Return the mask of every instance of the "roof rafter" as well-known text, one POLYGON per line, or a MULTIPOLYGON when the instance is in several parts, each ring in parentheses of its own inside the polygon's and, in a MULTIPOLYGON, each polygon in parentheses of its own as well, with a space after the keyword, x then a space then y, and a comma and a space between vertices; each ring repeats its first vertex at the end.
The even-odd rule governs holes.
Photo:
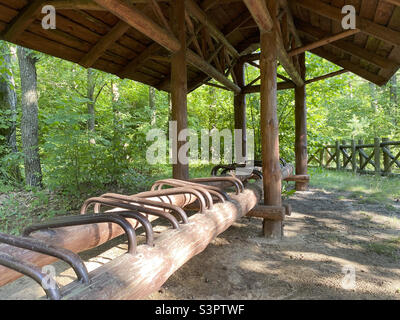
POLYGON ((91 67, 102 55, 108 48, 120 38, 129 30, 130 26, 126 23, 124 21, 120 20, 106 35, 101 38, 99 42, 97 42, 87 54, 83 57, 79 63, 83 66, 87 68, 91 67))
POLYGON ((238 58, 239 54, 235 48, 231 44, 223 34, 217 27, 209 18, 205 12, 200 8, 194 0, 186 0, 186 7, 190 15, 192 15, 196 19, 206 26, 212 36, 217 40, 224 44, 225 46, 234 58, 238 58))
MULTIPOLYGON (((380 68, 387 69, 392 69, 397 67, 397 64, 393 61, 387 58, 383 57, 364 48, 359 47, 353 43, 347 41, 341 40, 337 41, 329 44, 329 46, 335 47, 335 48, 348 53, 380 68)), ((299 21, 298 23, 298 27, 300 31, 310 36, 314 39, 319 39, 325 35, 326 35, 326 32, 299 21)))
POLYGON ((369 81, 374 83, 379 86, 384 85, 387 81, 382 77, 371 72, 370 72, 358 65, 354 64, 348 60, 343 59, 321 48, 318 48, 311 51, 313 53, 343 68, 348 70, 353 73, 369 81))
MULTIPOLYGON (((356 27, 362 31, 362 32, 393 45, 400 46, 400 32, 376 23, 367 19, 357 16, 356 27)), ((295 3, 296 4, 313 12, 330 19, 336 21, 341 22, 343 18, 340 8, 335 7, 318 0, 296 0, 295 3)))
POLYGON ((36 18, 40 13, 43 6, 45 2, 44 0, 35 0, 26 6, 6 30, 3 35, 4 39, 11 42, 16 40, 29 26, 29 25, 33 23, 36 18))

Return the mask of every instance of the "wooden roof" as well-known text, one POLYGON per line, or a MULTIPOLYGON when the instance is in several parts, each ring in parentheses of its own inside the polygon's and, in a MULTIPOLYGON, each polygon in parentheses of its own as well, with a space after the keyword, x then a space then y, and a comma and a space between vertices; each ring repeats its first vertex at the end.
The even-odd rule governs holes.
MULTIPOLYGON (((150 85, 162 90, 169 91, 170 65, 170 52, 141 32, 107 10, 98 3, 110 1, 70 0, 35 1, 19 0, 0 0, 0 30, 2 38, 16 44, 90 67, 101 70, 150 85), (57 10, 57 28, 53 30, 44 30, 41 25, 42 15, 40 11, 44 4, 53 4, 57 10)), ((341 9, 344 4, 351 4, 356 7, 358 18, 357 26, 361 32, 340 40, 315 48, 312 52, 378 85, 384 85, 400 67, 400 0, 298 0, 294 1, 278 0, 281 7, 278 16, 282 41, 285 51, 279 57, 285 67, 294 61, 285 54, 296 48, 341 32, 341 9)), ((263 21, 254 20, 248 3, 258 1, 226 0, 188 0, 187 31, 188 45, 191 56, 191 62, 188 68, 188 86, 191 91, 212 77, 220 79, 229 74, 233 66, 243 55, 251 53, 259 47, 259 26, 263 21)), ((170 10, 168 0, 127 0, 129 7, 156 24, 166 34, 170 34, 168 21, 170 10)), ((228 81, 223 81, 225 86, 235 89, 228 81)))

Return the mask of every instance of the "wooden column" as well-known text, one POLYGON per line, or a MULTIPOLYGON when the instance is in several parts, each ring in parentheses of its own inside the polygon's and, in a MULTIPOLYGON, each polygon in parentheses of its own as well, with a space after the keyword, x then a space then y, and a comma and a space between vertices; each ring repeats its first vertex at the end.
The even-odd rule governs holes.
MULTIPOLYGON (((269 32, 261 31, 261 46, 260 67, 261 79, 260 102, 260 112, 261 124, 263 173, 264 205, 275 205, 282 206, 281 191, 281 175, 279 157, 279 131, 277 113, 277 43, 276 38, 278 35, 275 28, 269 32)), ((264 219, 263 224, 263 232, 266 237, 271 238, 281 238, 283 235, 283 222, 264 219)))
MULTIPOLYGON (((236 162, 247 156, 247 137, 246 132, 247 124, 246 126, 247 121, 246 116, 246 94, 242 93, 238 93, 240 94, 235 94, 234 99, 234 111, 235 129, 241 129, 242 133, 240 137, 241 141, 242 150, 242 154, 238 154, 238 152, 235 148, 236 162)), ((237 81, 237 85, 242 89, 245 85, 245 66, 243 62, 238 62, 235 66, 233 70, 235 74, 237 81)), ((235 136, 236 140, 238 138, 235 136)))
POLYGON ((380 146, 380 138, 376 137, 374 140, 374 155, 375 167, 375 171, 376 175, 380 175, 381 173, 381 166, 380 161, 381 163, 380 146))
MULTIPOLYGON (((181 49, 172 54, 171 61, 171 92, 172 114, 172 120, 177 122, 177 128, 178 138, 181 130, 187 129, 187 71, 186 50, 185 5, 185 0, 177 0, 170 3, 172 8, 171 10, 172 16, 171 22, 172 24, 172 29, 181 44, 181 49)), ((186 142, 178 140, 177 144, 172 147, 173 156, 172 158, 177 160, 177 164, 173 164, 173 178, 186 180, 189 179, 189 165, 180 163, 178 155, 180 149, 186 142)))
MULTIPOLYGON (((306 95, 306 86, 305 85, 301 86, 297 86, 295 89, 295 145, 296 167, 296 175, 307 175, 308 167, 307 137, 307 118, 306 95)), ((303 53, 299 55, 299 59, 300 71, 302 79, 305 80, 306 73, 305 58, 305 54, 303 53)), ((296 191, 304 191, 308 190, 308 182, 296 182, 296 191)))

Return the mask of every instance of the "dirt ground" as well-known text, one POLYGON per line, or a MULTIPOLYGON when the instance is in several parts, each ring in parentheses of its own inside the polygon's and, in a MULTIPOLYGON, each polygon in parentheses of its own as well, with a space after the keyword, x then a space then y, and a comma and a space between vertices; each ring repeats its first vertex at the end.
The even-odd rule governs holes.
MULTIPOLYGON (((211 243, 206 250, 191 260, 173 275, 158 292, 151 295, 147 299, 322 299, 400 299, 400 203, 395 203, 391 206, 370 203, 352 198, 351 194, 343 192, 331 192, 315 189, 305 192, 298 192, 287 201, 292 204, 293 210, 292 216, 285 221, 285 238, 281 241, 266 240, 261 235, 261 220, 252 218, 243 218, 211 243), (346 270, 354 270, 355 280, 354 286, 349 288, 342 284, 352 285, 346 279, 352 279, 352 272, 346 276, 346 270)), ((28 299, 40 297, 43 293, 39 287, 24 277, 0 289, 0 299, 28 299)), ((115 248, 92 258, 93 251, 82 256, 89 261, 87 269, 91 270, 115 256, 115 248)), ((56 263, 59 283, 64 284, 73 280, 73 273, 60 263, 56 263)), ((123 247, 119 246, 119 253, 123 252, 123 247)))

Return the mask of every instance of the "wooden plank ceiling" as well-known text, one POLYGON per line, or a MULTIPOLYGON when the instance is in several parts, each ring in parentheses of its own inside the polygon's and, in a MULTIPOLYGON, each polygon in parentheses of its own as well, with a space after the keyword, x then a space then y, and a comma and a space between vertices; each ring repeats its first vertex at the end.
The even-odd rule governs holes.
MULTIPOLYGON (((90 0, 54 0, 50 1, 34 0, 0 0, 0 34, 2 39, 67 60, 150 85, 169 92, 170 66, 170 52, 127 23, 90 0), (57 28, 53 30, 44 30, 41 25, 41 8, 46 4, 53 4, 57 9, 57 28)), ((359 32, 342 39, 311 49, 313 53, 326 59, 378 85, 384 85, 400 67, 400 0, 279 0, 281 6, 277 19, 281 33, 282 45, 289 54, 284 51, 280 57, 282 65, 292 70, 292 80, 296 82, 296 61, 296 56, 290 54, 294 49, 342 32, 340 21, 342 7, 346 4, 353 4, 357 11, 359 32)), ((235 84, 235 78, 224 80, 231 72, 233 66, 241 57, 254 51, 259 47, 259 28, 248 8, 242 0, 187 0, 187 37, 191 63, 188 68, 188 86, 191 91, 212 78, 216 79, 224 86, 234 91, 240 90, 235 84)), ((170 6, 167 0, 126 0, 131 7, 157 24, 166 35, 170 34, 169 19, 170 6)))

